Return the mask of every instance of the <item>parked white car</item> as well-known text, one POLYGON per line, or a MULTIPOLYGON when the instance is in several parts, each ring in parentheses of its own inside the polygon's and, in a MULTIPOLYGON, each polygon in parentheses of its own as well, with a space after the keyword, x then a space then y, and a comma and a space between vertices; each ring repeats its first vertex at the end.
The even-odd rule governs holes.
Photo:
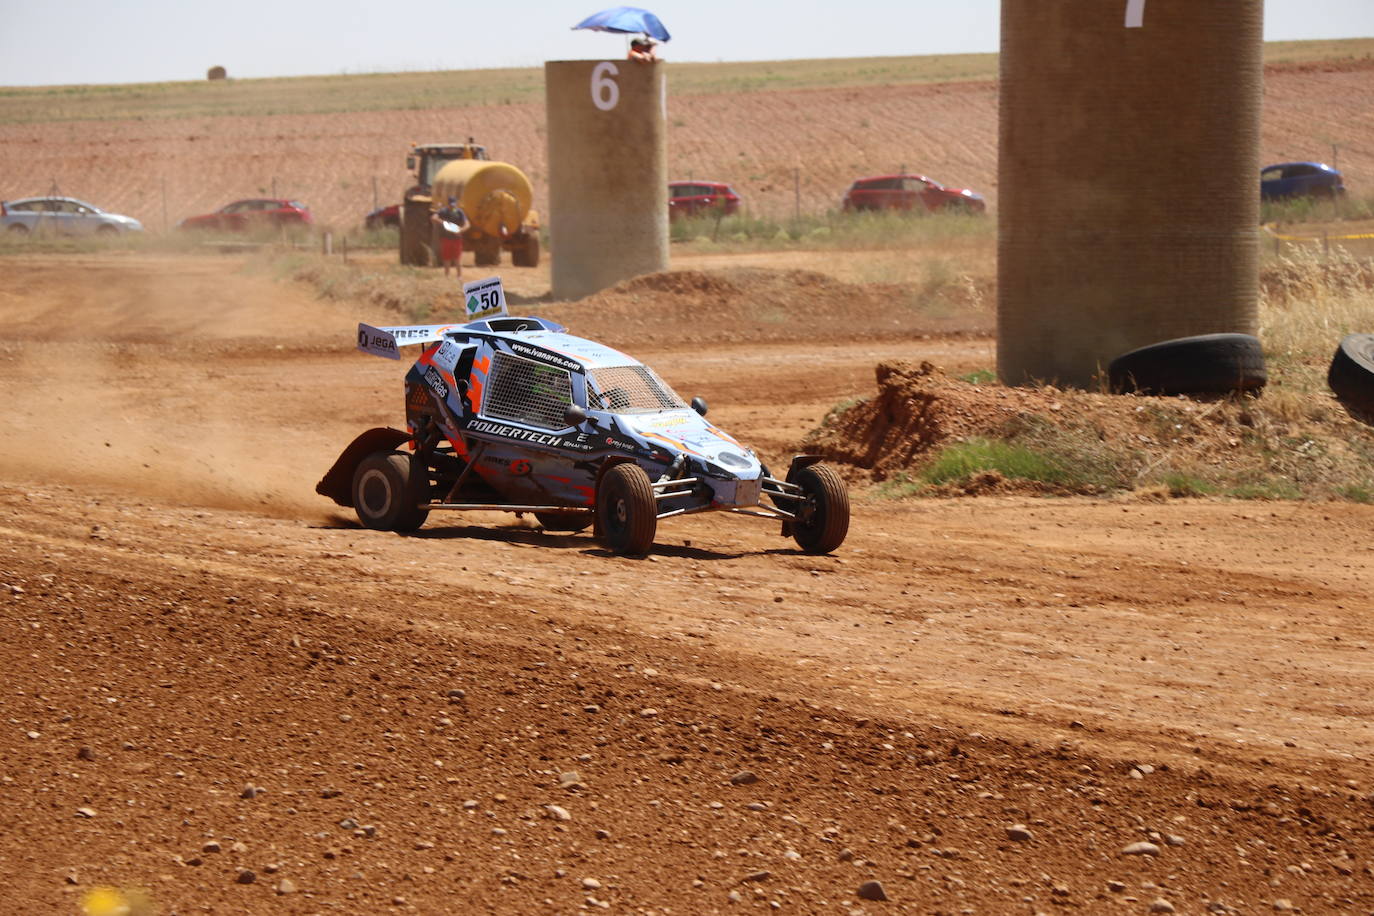
POLYGON ((33 233, 72 235, 112 234, 144 231, 141 222, 130 217, 107 212, 89 203, 69 197, 36 197, 0 202, 0 225, 11 235, 26 235, 33 233))

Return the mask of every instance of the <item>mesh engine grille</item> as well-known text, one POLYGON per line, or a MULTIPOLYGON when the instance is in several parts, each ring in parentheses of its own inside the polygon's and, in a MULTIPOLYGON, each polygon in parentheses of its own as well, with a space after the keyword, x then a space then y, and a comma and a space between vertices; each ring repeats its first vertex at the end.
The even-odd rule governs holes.
POLYGON ((493 364, 483 396, 482 414, 489 418, 507 420, 548 429, 560 429, 565 427, 564 415, 567 407, 572 403, 570 375, 568 371, 499 352, 493 355, 493 364))
POLYGON ((649 411, 653 412, 683 408, 687 406, 652 370, 644 366, 625 366, 597 369, 592 372, 592 377, 600 391, 601 395, 591 395, 588 402, 591 407, 619 412, 649 411))

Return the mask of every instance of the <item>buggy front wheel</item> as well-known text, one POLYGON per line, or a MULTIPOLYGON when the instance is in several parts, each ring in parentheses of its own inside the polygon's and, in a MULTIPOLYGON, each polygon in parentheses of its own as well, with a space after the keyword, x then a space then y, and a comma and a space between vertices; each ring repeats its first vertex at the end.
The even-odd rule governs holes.
POLYGON ((643 555, 651 548, 656 534, 657 504, 652 485, 645 471, 635 463, 616 464, 604 473, 597 491, 597 518, 601 541, 609 549, 618 554, 643 555))
POLYGON ((798 506, 796 519, 791 525, 792 535, 804 552, 812 554, 830 553, 842 544, 847 534, 850 517, 849 497, 845 483, 833 469, 823 464, 814 464, 801 469, 796 475, 794 482, 801 488, 803 499, 798 506))

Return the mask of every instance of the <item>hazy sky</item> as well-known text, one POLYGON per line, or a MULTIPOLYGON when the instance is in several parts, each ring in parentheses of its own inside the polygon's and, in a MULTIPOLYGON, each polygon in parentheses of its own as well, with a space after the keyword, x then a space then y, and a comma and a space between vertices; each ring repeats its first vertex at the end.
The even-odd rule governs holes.
MULTIPOLYGON (((615 3, 602 0, 414 0, 392 4, 370 0, 236 0, 220 3, 173 0, 0 0, 0 86, 199 80, 212 65, 226 66, 230 77, 243 77, 534 66, 546 60, 622 56, 627 46, 623 37, 570 30, 582 17, 615 3)), ((690 3, 650 2, 674 37, 662 56, 677 61, 759 60, 987 52, 997 50, 1000 0, 786 0, 694 0, 690 3)), ((1266 40, 1374 37, 1374 0, 1266 0, 1266 40)), ((1098 0, 1124 8, 1128 0, 1098 0)))

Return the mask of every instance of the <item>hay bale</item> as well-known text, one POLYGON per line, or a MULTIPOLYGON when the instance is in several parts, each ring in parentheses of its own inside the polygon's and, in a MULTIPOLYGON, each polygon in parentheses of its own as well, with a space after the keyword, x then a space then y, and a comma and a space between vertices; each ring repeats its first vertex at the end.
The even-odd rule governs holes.
POLYGON ((222 66, 213 66, 207 70, 206 80, 224 80, 227 76, 227 70, 222 66))

